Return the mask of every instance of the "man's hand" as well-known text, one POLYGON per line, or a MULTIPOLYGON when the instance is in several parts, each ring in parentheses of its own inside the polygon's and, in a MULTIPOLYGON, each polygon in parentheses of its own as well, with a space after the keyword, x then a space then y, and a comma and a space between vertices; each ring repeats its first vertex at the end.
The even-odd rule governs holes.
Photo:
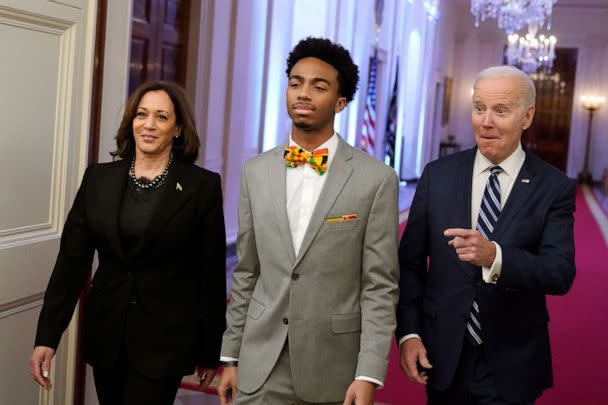
POLYGON ((426 385, 429 376, 423 371, 419 372, 417 366, 418 362, 423 368, 431 369, 432 367, 427 357, 427 353, 422 341, 418 338, 409 338, 400 345, 400 364, 401 368, 405 373, 408 379, 412 382, 426 385))
POLYGON ((494 244, 484 237, 477 230, 457 228, 452 228, 444 230, 444 236, 453 238, 447 243, 455 249, 458 256, 461 261, 471 263, 476 266, 491 267, 496 255, 496 248, 494 244))
POLYGON ((29 363, 33 378, 40 386, 48 390, 52 389, 52 384, 50 380, 50 373, 51 363, 55 353, 55 350, 51 348, 43 346, 36 346, 33 352, 29 363))
POLYGON ((236 398, 237 388, 237 367, 232 366, 230 367, 224 367, 220 379, 218 390, 221 405, 231 405, 236 398))
POLYGON ((196 371, 199 381, 199 390, 202 390, 210 385, 216 373, 216 369, 211 368, 197 367, 196 371))
POLYGON ((370 382, 363 380, 354 380, 351 384, 347 390, 343 404, 344 405, 373 405, 376 387, 376 385, 370 382))

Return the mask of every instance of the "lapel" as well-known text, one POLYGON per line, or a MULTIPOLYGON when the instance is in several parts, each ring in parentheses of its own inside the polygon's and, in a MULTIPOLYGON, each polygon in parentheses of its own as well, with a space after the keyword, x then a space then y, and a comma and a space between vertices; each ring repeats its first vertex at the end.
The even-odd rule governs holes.
POLYGON ((328 177, 321 192, 305 234, 297 257, 293 266, 296 267, 306 253, 324 221, 346 182, 352 173, 353 169, 352 163, 353 153, 353 148, 344 141, 338 136, 339 141, 335 156, 327 173, 328 177))
POLYGON ((492 234, 492 240, 499 241, 504 232, 520 210, 523 205, 534 191, 538 183, 532 165, 530 156, 527 152, 524 163, 514 183, 510 194, 496 224, 494 231, 492 234), (528 182, 521 182, 525 179, 528 182))
POLYGON ((163 186, 162 195, 156 207, 144 234, 132 251, 131 257, 136 257, 146 246, 160 231, 164 226, 195 193, 198 189, 195 179, 187 169, 186 164, 175 160, 174 166, 169 171, 165 185, 163 186))
POLYGON ((103 176, 102 180, 96 185, 99 191, 98 198, 99 204, 98 208, 104 229, 109 241, 110 248, 114 251, 115 256, 121 259, 124 259, 124 253, 120 238, 118 231, 118 223, 123 195, 125 190, 130 160, 120 160, 111 165, 107 166, 110 172, 103 176))
POLYGON ((457 225, 465 229, 470 229, 472 221, 471 214, 471 205, 472 185, 473 171, 476 152, 478 148, 473 148, 468 150, 461 163, 458 179, 459 184, 457 189, 462 190, 462 193, 456 193, 454 203, 454 207, 458 207, 455 214, 457 215, 457 225))
MULTIPOLYGON (((471 213, 472 180, 475 156, 478 149, 475 147, 467 151, 462 160, 458 176, 458 185, 457 190, 462 190, 462 193, 455 193, 453 205, 456 208, 454 214, 456 218, 455 226, 465 229, 470 229, 472 224, 471 213)), ((475 278, 478 272, 478 267, 466 262, 463 262, 459 260, 454 249, 449 250, 455 255, 456 259, 464 269, 468 273, 470 277, 475 278)))
POLYGON ((295 262, 295 255, 288 218, 286 204, 286 168, 283 155, 283 151, 287 144, 284 144, 283 146, 276 148, 274 152, 270 154, 270 162, 268 165, 268 175, 270 191, 268 194, 272 202, 277 223, 279 229, 291 262, 295 262))

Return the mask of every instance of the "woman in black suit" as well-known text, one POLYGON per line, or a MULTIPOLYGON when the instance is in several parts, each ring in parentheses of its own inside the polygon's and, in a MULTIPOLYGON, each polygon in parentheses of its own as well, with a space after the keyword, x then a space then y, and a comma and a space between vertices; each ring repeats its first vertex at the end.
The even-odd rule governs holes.
POLYGON ((196 366, 203 386, 209 384, 219 363, 219 351, 225 324, 225 234, 220 175, 193 165, 200 149, 191 107, 183 90, 177 85, 164 82, 147 82, 136 89, 129 99, 116 137, 117 149, 113 154, 121 160, 91 166, 86 171, 63 231, 58 258, 48 285, 39 319, 34 351, 30 363, 35 380, 46 389, 52 387, 48 375, 52 358, 72 315, 82 287, 90 271, 94 252, 98 251, 99 265, 92 281, 85 314, 85 359, 93 368, 96 388, 101 405, 140 404, 173 404, 182 376, 192 373, 196 366))

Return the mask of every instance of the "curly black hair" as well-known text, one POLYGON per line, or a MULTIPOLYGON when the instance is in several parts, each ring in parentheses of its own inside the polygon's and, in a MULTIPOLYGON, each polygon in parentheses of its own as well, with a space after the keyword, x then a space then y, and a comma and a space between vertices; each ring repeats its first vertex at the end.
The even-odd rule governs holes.
POLYGON ((358 88, 359 76, 359 71, 358 67, 353 61, 348 51, 342 46, 324 38, 308 37, 298 42, 289 55, 287 59, 287 64, 286 73, 289 78, 293 66, 300 60, 309 57, 313 57, 321 60, 335 68, 338 72, 339 90, 339 94, 347 99, 347 103, 352 100, 358 88))

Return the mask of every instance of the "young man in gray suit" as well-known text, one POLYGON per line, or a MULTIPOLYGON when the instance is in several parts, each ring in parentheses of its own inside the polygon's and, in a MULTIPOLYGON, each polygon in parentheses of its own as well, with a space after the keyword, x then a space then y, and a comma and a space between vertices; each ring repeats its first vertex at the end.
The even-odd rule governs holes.
POLYGON ((385 377, 392 334, 394 330, 398 280, 397 259, 398 211, 397 205, 398 179, 393 170, 346 143, 334 130, 334 116, 345 108, 356 92, 359 71, 346 49, 325 39, 308 38, 298 43, 287 59, 288 88, 286 94, 287 109, 292 121, 291 134, 284 144, 246 162, 242 171, 239 207, 238 264, 233 273, 232 290, 221 354, 225 366, 219 388, 221 404, 253 405, 314 403, 372 405, 377 386, 382 386, 385 377))

